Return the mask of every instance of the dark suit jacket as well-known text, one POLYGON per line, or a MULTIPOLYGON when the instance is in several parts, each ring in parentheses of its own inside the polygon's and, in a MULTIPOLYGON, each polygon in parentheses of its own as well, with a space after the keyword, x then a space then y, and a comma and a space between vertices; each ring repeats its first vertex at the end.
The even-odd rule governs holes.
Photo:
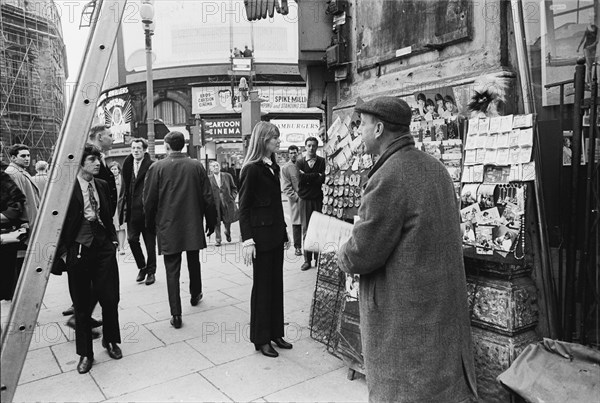
POLYGON ((144 182, 148 169, 154 162, 148 153, 145 153, 144 157, 141 162, 137 177, 133 175, 134 158, 131 154, 124 160, 122 173, 123 177, 123 183, 122 190, 124 202, 119 213, 119 219, 121 224, 125 222, 133 222, 140 225, 144 225, 145 218, 143 208, 143 192, 144 182))
POLYGON ((101 161, 100 168, 100 172, 94 177, 104 181, 107 183, 109 190, 108 194, 111 207, 111 217, 115 213, 118 203, 118 196, 115 179, 113 174, 107 166, 101 161))
POLYGON ((325 172, 326 162, 324 158, 316 155, 316 162, 311 169, 304 157, 298 158, 296 162, 297 167, 300 172, 299 173, 298 196, 302 199, 310 200, 321 199, 323 196, 321 187, 325 179, 325 172))
POLYGON ((218 186, 214 174, 209 174, 209 178, 213 195, 217 209, 217 221, 222 221, 227 223, 231 223, 237 221, 237 209, 234 202, 238 192, 237 186, 235 185, 233 177, 228 172, 221 172, 221 187, 218 186))
MULTIPOLYGON (((84 207, 83 194, 77 178, 74 187, 75 185, 67 211, 55 255, 52 273, 59 274, 66 269, 61 257, 73 244, 81 227, 84 217, 84 207)), ((118 240, 113 223, 113 215, 110 211, 111 206, 109 196, 110 190, 108 184, 104 181, 100 179, 94 179, 100 202, 100 217, 108 233, 109 238, 114 242, 118 242, 118 240)))
POLYGON ((288 241, 281 197, 281 191, 279 177, 279 167, 275 162, 272 166, 276 174, 274 175, 263 161, 247 165, 242 171, 240 179, 239 218, 242 240, 254 239, 256 251, 265 251, 274 249, 278 247, 283 247, 283 243, 288 241))

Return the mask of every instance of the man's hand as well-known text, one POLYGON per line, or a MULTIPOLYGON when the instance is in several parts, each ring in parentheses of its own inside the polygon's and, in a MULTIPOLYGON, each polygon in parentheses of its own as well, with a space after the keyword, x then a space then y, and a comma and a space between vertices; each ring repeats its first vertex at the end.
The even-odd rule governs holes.
POLYGON ((207 226, 206 232, 206 236, 209 237, 214 233, 215 227, 213 226, 207 226))
POLYGON ((287 240, 284 244, 284 250, 288 250, 290 247, 290 242, 288 241, 287 240))
POLYGON ((242 251, 244 263, 247 265, 251 265, 254 258, 256 258, 256 252, 255 245, 250 245, 248 246, 244 246, 242 251))

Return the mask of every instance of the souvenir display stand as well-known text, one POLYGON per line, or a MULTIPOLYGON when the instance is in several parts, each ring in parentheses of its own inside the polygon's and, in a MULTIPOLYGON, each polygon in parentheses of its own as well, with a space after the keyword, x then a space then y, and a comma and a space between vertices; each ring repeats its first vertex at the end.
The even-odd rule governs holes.
MULTIPOLYGON (((415 117, 411 130, 417 148, 437 158, 445 165, 454 181, 460 205, 461 225, 472 331, 480 397, 488 401, 509 401, 511 395, 498 385, 495 378, 504 371, 527 345, 539 339, 534 331, 538 323, 538 294, 536 286, 530 277, 534 263, 533 246, 536 242, 535 186, 536 172, 533 156, 535 124, 533 114, 462 119, 454 115, 428 121, 415 117)), ((320 255, 310 323, 312 337, 324 343, 332 354, 342 358, 348 364, 350 380, 356 371, 364 373, 359 329, 358 290, 358 276, 348 276, 337 268, 335 255, 334 251, 320 255)), ((361 202, 361 192, 374 161, 366 153, 356 130, 360 123, 357 115, 347 110, 340 110, 328 131, 328 140, 324 146, 327 162, 326 179, 323 185, 323 213, 353 223, 361 202)))

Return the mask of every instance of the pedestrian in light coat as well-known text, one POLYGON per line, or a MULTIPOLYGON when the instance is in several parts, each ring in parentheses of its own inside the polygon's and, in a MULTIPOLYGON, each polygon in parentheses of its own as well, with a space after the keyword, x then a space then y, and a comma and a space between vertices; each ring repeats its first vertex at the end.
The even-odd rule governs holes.
POLYGON ((476 398, 475 376, 470 331, 470 326, 458 207, 452 181, 445 167, 436 159, 416 149, 409 130, 411 111, 406 102, 394 97, 380 97, 354 108, 361 116, 359 131, 368 153, 381 156, 371 170, 358 213, 360 219, 354 226, 351 237, 338 251, 338 266, 345 272, 360 275, 360 324, 369 400, 375 402, 461 402, 476 398), (390 205, 395 207, 390 215, 390 205))
POLYGON ((288 147, 289 161, 281 169, 281 176, 282 192, 287 196, 293 233, 293 239, 296 257, 302 255, 302 225, 299 203, 298 189, 299 185, 299 172, 296 163, 299 152, 298 146, 292 145, 288 147))

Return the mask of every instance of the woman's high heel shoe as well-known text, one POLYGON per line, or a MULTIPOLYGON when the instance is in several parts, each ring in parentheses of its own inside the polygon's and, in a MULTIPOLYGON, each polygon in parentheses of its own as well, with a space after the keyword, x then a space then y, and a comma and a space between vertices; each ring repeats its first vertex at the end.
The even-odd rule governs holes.
POLYGON ((273 339, 273 341, 279 348, 288 349, 292 349, 292 344, 284 340, 283 338, 279 337, 280 338, 273 339))
POLYGON ((268 343, 261 345, 255 344, 255 348, 258 352, 260 350, 263 355, 270 357, 278 357, 278 352, 274 349, 270 343, 268 343))

